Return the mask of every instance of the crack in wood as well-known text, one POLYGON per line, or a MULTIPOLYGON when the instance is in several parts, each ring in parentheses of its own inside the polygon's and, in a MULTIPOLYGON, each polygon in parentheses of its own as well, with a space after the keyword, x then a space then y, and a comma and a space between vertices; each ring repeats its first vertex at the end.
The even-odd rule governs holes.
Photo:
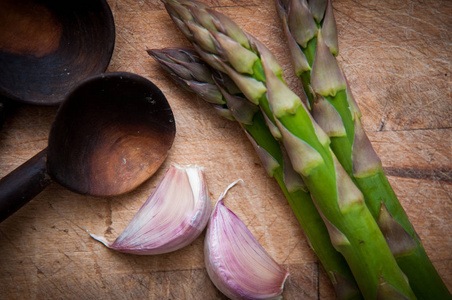
POLYGON ((386 167, 385 166, 384 170, 387 175, 405 178, 420 179, 432 180, 437 181, 441 181, 452 182, 452 169, 445 168, 431 169, 406 168, 386 167))
POLYGON ((317 260, 315 263, 316 273, 317 275, 316 280, 317 278, 316 283, 317 295, 317 299, 320 299, 320 274, 319 263, 317 260))
POLYGON ((104 235, 107 235, 112 233, 113 229, 111 225, 113 224, 113 222, 112 218, 113 212, 111 203, 111 199, 108 199, 107 202, 107 211, 106 215, 105 224, 107 227, 107 228, 104 233, 104 235))

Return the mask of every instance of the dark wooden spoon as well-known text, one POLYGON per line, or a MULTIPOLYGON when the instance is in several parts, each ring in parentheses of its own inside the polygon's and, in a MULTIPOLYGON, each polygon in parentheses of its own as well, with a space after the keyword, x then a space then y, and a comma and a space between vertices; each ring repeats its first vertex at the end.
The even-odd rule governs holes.
POLYGON ((138 75, 123 72, 100 74, 87 79, 70 92, 58 110, 49 135, 48 147, 15 170, 0 180, 0 222, 17 210, 39 193, 53 180, 73 191, 78 193, 99 196, 110 196, 125 193, 135 188, 151 176, 165 160, 175 138, 175 122, 172 111, 164 95, 152 82, 138 75))
POLYGON ((115 29, 113 17, 110 8, 105 0, 71 0, 67 1, 45 0, 0 0, 0 94, 10 99, 31 104, 51 105, 58 104, 63 100, 66 93, 82 80, 90 76, 104 72, 109 64, 113 51, 115 39, 115 29))

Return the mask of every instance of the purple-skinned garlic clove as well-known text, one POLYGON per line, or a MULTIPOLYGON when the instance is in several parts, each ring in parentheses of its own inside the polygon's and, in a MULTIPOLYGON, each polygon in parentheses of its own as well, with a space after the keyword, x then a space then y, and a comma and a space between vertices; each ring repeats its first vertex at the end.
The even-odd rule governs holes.
POLYGON ((103 237, 91 234, 92 237, 111 249, 126 253, 141 255, 150 255, 168 253, 185 247, 197 238, 205 228, 210 217, 211 207, 208 191, 202 168, 195 166, 180 166, 172 164, 167 171, 151 195, 135 215, 125 229, 114 242, 110 243, 103 237))
MULTIPOLYGON (((230 210, 225 206, 223 201, 226 191, 220 198, 213 211, 209 222, 205 240, 204 248, 205 260, 207 271, 212 281, 221 292, 231 299, 280 299, 283 289, 285 281, 289 275, 266 251, 259 243, 241 220, 230 210)), ((228 189, 235 184, 234 182, 228 189)))

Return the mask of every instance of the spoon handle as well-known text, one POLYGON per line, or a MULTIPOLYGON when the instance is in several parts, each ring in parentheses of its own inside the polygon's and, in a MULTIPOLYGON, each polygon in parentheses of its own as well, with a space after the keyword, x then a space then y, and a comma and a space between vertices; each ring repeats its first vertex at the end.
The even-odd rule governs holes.
POLYGON ((0 99, 0 129, 1 129, 5 120, 5 114, 6 116, 5 112, 6 108, 5 110, 5 105, 6 105, 4 101, 3 102, 1 98, 0 99))
POLYGON ((47 173, 46 164, 47 148, 46 148, 40 152, 13 171, 0 180, 0 223, 7 218, 20 208, 31 200, 53 181, 47 173))

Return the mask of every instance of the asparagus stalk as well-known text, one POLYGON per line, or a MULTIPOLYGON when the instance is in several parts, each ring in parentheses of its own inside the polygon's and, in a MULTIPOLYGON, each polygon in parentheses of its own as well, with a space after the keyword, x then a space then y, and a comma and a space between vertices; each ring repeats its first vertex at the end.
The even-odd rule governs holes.
POLYGON ((303 103, 283 82, 281 68, 268 49, 255 39, 245 33, 231 20, 224 15, 211 10, 207 5, 197 2, 185 0, 178 1, 168 0, 163 1, 168 12, 175 23, 192 43, 202 58, 213 67, 227 73, 240 89, 247 99, 260 106, 267 117, 269 128, 277 126, 278 134, 273 131, 274 137, 282 140, 295 170, 302 176, 327 227, 333 245, 346 259, 362 293, 366 299, 371 299, 396 297, 416 299, 406 279, 397 264, 377 224, 364 203, 362 194, 352 181, 329 148, 329 138, 311 117, 303 103))
POLYGON ((270 176, 274 177, 280 186, 293 211, 304 231, 311 247, 324 267, 333 283, 338 299, 362 299, 361 295, 349 267, 341 254, 335 250, 329 238, 328 231, 311 198, 301 178, 292 168, 284 149, 271 133, 267 125, 263 114, 256 105, 246 100, 227 75, 209 67, 199 56, 195 50, 183 48, 167 48, 160 50, 147 50, 150 55, 167 71, 171 74, 172 78, 184 88, 195 93, 207 102, 211 103, 218 113, 225 118, 238 121, 255 148, 262 162, 270 176))
POLYGON ((281 68, 268 49, 255 39, 241 30, 232 20, 201 3, 187 0, 162 0, 173 21, 192 43, 202 58, 213 67, 227 73, 240 89, 247 99, 260 106, 267 117, 269 128, 277 126, 278 133, 273 136, 282 140, 295 170, 302 176, 327 227, 333 245, 346 259, 362 293, 366 299, 380 299, 399 298, 416 299, 404 275, 398 266, 383 235, 364 202, 362 194, 351 180, 330 149, 328 137, 312 118, 303 103, 283 82, 281 68))
POLYGON ((450 293, 428 257, 421 241, 392 188, 383 170, 381 162, 373 148, 361 124, 361 113, 354 99, 349 86, 335 56, 338 52, 338 39, 331 1, 310 0, 309 4, 302 0, 277 0, 277 6, 283 25, 296 73, 300 78, 311 105, 311 111, 314 118, 330 137, 332 149, 339 161, 364 195, 366 204, 379 225, 400 267, 408 278, 414 292, 419 299, 452 299, 450 293), (303 18, 303 22, 298 21, 303 18))

